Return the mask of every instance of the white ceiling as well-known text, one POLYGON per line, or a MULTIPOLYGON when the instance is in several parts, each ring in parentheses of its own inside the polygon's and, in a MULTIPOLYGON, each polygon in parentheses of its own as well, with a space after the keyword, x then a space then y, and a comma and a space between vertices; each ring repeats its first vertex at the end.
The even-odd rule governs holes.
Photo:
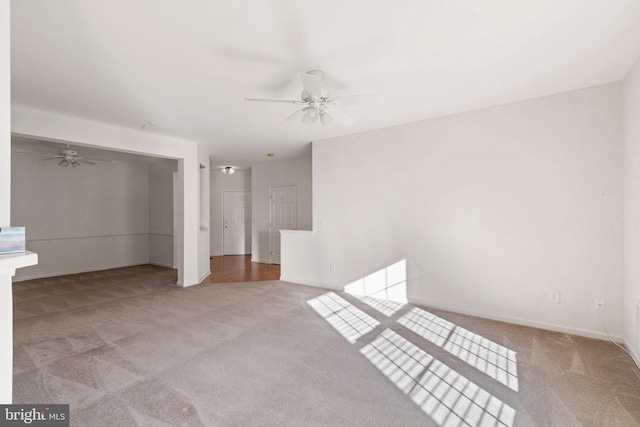
POLYGON ((13 0, 12 5, 12 104, 84 117, 138 130, 146 123, 153 122, 143 130, 194 141, 207 148, 214 164, 244 167, 267 160, 266 153, 274 152, 279 160, 300 154, 310 141, 373 129, 621 80, 640 55, 640 0, 509 0, 461 1, 345 0, 285 1, 263 0, 13 0), (299 98, 301 89, 298 74, 317 68, 327 73, 325 85, 333 95, 382 93, 386 98, 386 104, 344 108, 357 122, 349 128, 338 125, 308 127, 299 123, 279 124, 298 106, 286 104, 247 103, 243 97, 299 98))

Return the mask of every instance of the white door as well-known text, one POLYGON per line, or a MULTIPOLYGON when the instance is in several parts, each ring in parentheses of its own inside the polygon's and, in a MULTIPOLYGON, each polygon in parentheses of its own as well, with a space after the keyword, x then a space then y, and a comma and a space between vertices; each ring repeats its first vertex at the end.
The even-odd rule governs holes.
POLYGON ((223 224, 224 228, 223 239, 223 255, 242 255, 251 253, 251 228, 250 224, 251 212, 251 192, 227 191, 223 193, 223 224))
POLYGON ((270 188, 270 262, 274 264, 280 264, 280 230, 293 230, 297 229, 297 188, 294 184, 293 186, 278 186, 270 188))

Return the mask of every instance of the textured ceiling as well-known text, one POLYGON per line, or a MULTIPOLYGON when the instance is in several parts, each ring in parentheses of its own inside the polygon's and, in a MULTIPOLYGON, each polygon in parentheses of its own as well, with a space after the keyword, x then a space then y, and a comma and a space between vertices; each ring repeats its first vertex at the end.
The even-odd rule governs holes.
POLYGON ((266 160, 266 153, 273 152, 281 159, 297 155, 312 141, 621 80, 640 55, 640 1, 620 0, 387 1, 335 0, 312 1, 112 0, 13 0, 12 5, 12 104, 78 116, 138 130, 146 123, 145 131, 196 141, 208 150, 214 165, 248 166, 266 160), (291 104, 246 103, 243 97, 299 98, 301 89, 298 74, 317 68, 327 73, 325 85, 332 95, 379 94, 386 96, 386 104, 343 108, 357 123, 349 128, 336 124, 308 127, 298 122, 279 124, 297 108, 291 104))

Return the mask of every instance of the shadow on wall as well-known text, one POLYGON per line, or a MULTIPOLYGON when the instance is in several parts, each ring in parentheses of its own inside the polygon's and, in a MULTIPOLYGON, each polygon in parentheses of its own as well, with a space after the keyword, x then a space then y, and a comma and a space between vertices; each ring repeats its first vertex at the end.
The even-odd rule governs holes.
MULTIPOLYGON (((351 344, 362 343, 360 353, 377 368, 440 426, 467 425, 513 427, 516 413, 514 409, 478 386, 428 353, 414 342, 400 335, 334 292, 329 292, 306 302, 351 344)), ((388 323, 393 321, 392 316, 404 308, 405 313, 393 322, 393 328, 399 330, 403 327, 441 348, 498 382, 517 392, 518 384, 516 353, 509 349, 443 319, 421 308, 408 306, 406 295, 406 260, 402 260, 345 286, 345 292, 388 318, 381 321, 388 323)))

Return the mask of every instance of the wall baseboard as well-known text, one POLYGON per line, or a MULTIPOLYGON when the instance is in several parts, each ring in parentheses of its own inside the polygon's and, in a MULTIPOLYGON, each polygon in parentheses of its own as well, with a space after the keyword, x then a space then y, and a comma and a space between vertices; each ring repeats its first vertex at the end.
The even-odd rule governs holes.
POLYGON ((136 262, 136 263, 117 265, 111 265, 98 268, 84 269, 77 269, 52 273, 39 274, 23 276, 18 277, 14 276, 12 282, 15 283, 31 280, 54 277, 93 272, 113 269, 130 267, 142 265, 151 264, 152 263, 142 263, 136 262))
POLYGON ((608 341, 611 339, 618 343, 624 343, 623 337, 613 336, 609 336, 603 332, 565 326, 557 324, 541 322, 507 316, 494 315, 490 313, 478 312, 470 310, 461 310, 454 307, 434 304, 425 301, 413 300, 409 303, 424 307, 430 308, 487 319, 523 326, 539 329, 591 338, 608 341))
MULTIPOLYGON (((568 334, 609 341, 610 337, 606 333, 578 328, 566 327, 561 325, 534 321, 506 316, 498 316, 486 313, 466 310, 461 310, 454 307, 438 305, 434 305, 428 302, 413 299, 408 303, 419 307, 430 308, 487 319, 518 325, 568 334)), ((291 277, 280 276, 280 280, 292 283, 335 291, 341 291, 344 289, 338 288, 339 289, 332 288, 316 283, 311 283, 291 277)), ((610 338, 618 343, 624 343, 623 337, 613 336, 610 338)), ((633 359, 637 362, 635 355, 633 359)))
POLYGON ((207 277, 211 275, 211 271, 210 270, 206 272, 203 276, 199 278, 198 284, 202 283, 207 277))
POLYGON ((171 264, 169 264, 158 262, 154 262, 150 261, 149 264, 161 267, 172 269, 176 269, 176 267, 171 264))
POLYGON ((294 278, 288 277, 280 276, 279 280, 282 281, 297 284, 324 289, 326 289, 330 291, 339 291, 343 289, 336 289, 325 286, 315 283, 307 282, 303 280, 299 280, 294 278))
POLYGON ((625 340, 623 343, 631 357, 637 366, 640 368, 640 355, 637 354, 629 344, 625 340))

